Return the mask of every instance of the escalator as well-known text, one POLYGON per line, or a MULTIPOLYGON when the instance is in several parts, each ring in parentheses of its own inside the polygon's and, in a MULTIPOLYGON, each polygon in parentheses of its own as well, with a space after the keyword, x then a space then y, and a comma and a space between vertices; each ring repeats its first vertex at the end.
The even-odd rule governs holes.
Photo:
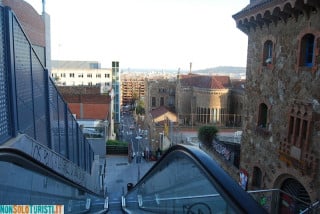
POLYGON ((129 192, 123 197, 121 202, 123 209, 126 213, 212 213, 267 213, 264 209, 228 175, 217 164, 214 160, 205 153, 197 148, 188 146, 176 145, 169 150, 129 192))
POLYGON ((16 149, 0 147, 0 170, 1 174, 0 179, 0 200, 3 205, 64 205, 64 213, 102 213, 106 212, 105 199, 100 195, 87 189, 64 176, 60 175, 28 155, 16 149))

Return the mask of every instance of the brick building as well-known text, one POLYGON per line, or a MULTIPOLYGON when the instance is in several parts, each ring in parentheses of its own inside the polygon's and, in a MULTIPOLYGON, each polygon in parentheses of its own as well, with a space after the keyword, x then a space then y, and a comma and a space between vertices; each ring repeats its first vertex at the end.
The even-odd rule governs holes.
POLYGON ((105 94, 100 94, 100 87, 96 86, 88 87, 90 86, 59 86, 58 89, 61 94, 66 102, 68 103, 68 107, 77 119, 98 120, 108 120, 111 100, 110 96, 105 94))
POLYGON ((319 65, 320 29, 320 1, 306 0, 251 0, 249 5, 233 16, 239 29, 248 35, 248 49, 246 79, 246 90, 241 148, 241 160, 240 167, 248 172, 248 189, 267 189, 278 188, 307 203, 299 203, 290 199, 282 198, 281 211, 289 210, 292 206, 296 212, 305 209, 306 205, 320 199, 319 157, 320 153, 320 81, 319 77, 320 71, 319 65))

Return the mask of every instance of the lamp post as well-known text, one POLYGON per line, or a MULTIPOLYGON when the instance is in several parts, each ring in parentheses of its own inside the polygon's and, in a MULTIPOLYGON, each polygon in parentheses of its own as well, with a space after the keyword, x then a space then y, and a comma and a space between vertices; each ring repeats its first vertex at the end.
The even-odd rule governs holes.
POLYGON ((104 134, 105 142, 107 142, 108 138, 108 130, 109 122, 110 121, 107 120, 103 121, 104 127, 104 134))
POLYGON ((140 151, 140 141, 142 138, 141 136, 137 136, 136 138, 138 147, 137 157, 136 161, 138 165, 138 182, 140 179, 140 164, 139 164, 141 160, 141 158, 140 154, 141 156, 140 151))

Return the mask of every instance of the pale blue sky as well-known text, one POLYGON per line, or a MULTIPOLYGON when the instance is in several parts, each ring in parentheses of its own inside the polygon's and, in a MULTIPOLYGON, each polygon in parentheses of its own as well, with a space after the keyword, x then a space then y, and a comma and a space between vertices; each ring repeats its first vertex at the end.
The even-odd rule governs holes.
MULTIPOLYGON (((191 61, 194 70, 218 66, 246 66, 247 48, 247 36, 238 29, 232 16, 249 4, 249 0, 88 0, 46 0, 46 10, 51 18, 51 33, 52 59, 67 60, 91 60, 100 61, 104 67, 110 67, 111 61, 116 60, 120 61, 120 65, 123 69, 132 68, 183 69, 188 70, 191 61)), ((40 12, 42 11, 41 0, 26 0, 40 12)))

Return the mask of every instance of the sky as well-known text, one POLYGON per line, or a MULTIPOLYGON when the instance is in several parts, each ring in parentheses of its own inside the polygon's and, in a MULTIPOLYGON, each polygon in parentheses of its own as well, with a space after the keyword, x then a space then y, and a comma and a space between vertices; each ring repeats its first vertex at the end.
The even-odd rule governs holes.
MULTIPOLYGON (((50 15, 51 25, 51 60, 76 60, 99 61, 103 67, 110 68, 112 61, 119 61, 121 69, 131 69, 138 68, 172 70, 188 70, 192 61, 192 69, 197 70, 220 66, 246 66, 247 50, 247 36, 237 28, 232 16, 249 4, 249 0, 46 0, 46 12, 50 15)), ((30 4, 40 13, 42 13, 42 0, 25 0, 30 4)))

